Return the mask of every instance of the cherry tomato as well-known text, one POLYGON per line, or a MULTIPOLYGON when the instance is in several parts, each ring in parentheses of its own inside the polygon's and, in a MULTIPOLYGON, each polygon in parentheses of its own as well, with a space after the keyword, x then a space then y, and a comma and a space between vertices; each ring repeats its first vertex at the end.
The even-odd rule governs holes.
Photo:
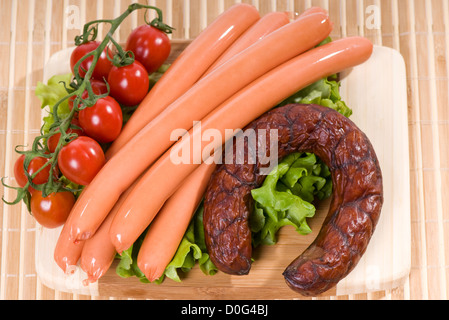
POLYGON ((38 223, 44 227, 49 228, 55 228, 64 224, 75 202, 75 198, 72 193, 66 191, 62 192, 52 193, 44 198, 41 191, 37 191, 32 194, 30 205, 32 214, 38 223))
POLYGON ((109 72, 108 81, 110 88, 110 95, 115 98, 115 100, 124 105, 129 106, 134 106, 139 104, 147 94, 149 89, 149 80, 148 73, 141 63, 135 60, 132 64, 126 66, 120 67, 113 66, 109 72))
MULTIPOLYGON (((97 95, 102 95, 107 93, 108 91, 106 83, 103 81, 98 80, 94 79, 91 79, 90 81, 93 93, 97 95)), ((71 111, 73 108, 73 104, 76 96, 69 97, 68 104, 71 111)), ((88 97, 88 93, 86 89, 82 94, 81 96, 84 100, 88 97)))
MULTIPOLYGON (((60 139, 61 135, 60 133, 55 133, 54 135, 50 136, 47 140, 47 144, 48 150, 52 153, 54 153, 56 149, 58 143, 60 139)), ((75 133, 79 136, 81 136, 85 135, 85 134, 77 118, 73 118, 71 122, 74 125, 81 128, 81 129, 70 128, 70 126, 66 132, 70 134, 71 133, 75 133)))
MULTIPOLYGON (((111 59, 113 55, 109 47, 103 51, 98 60, 93 71, 92 76, 93 79, 103 80, 103 78, 107 79, 110 70, 112 66, 112 62, 107 58, 106 51, 111 59)), ((95 50, 100 46, 100 42, 96 41, 91 41, 84 44, 77 46, 74 50, 71 55, 70 64, 72 72, 74 74, 74 68, 77 62, 83 57, 87 54, 95 50)), ((93 55, 83 61, 80 65, 79 70, 79 74, 83 79, 93 60, 93 55)))
POLYGON ((128 37, 126 45, 126 51, 132 51, 134 54, 137 61, 141 62, 149 74, 150 74, 158 70, 161 65, 165 62, 169 55, 171 50, 171 43, 166 33, 150 25, 142 25, 133 30, 128 37))
POLYGON ((101 143, 105 143, 113 141, 117 138, 121 131, 123 120, 122 110, 119 104, 112 97, 108 96, 107 97, 99 99, 93 106, 85 108, 79 112, 79 117, 80 125, 88 136, 101 143))
POLYGON ((71 181, 79 185, 88 185, 103 166, 105 162, 105 158, 104 153, 100 145, 92 138, 86 136, 82 136, 75 139, 61 149, 58 155, 58 165, 60 170, 65 177, 71 181))
MULTIPOLYGON (((28 181, 28 179, 25 173, 24 166, 25 155, 21 155, 16 161, 14 167, 14 175, 17 182, 20 187, 24 187, 28 181)), ((27 171, 31 176, 38 171, 42 167, 47 163, 48 159, 41 157, 36 157, 31 160, 27 171)), ((38 173, 34 179, 32 179, 32 182, 37 185, 45 183, 48 181, 50 173, 50 165, 49 165, 38 173)), ((32 193, 36 190, 30 186, 28 190, 32 193)), ((57 177, 57 173, 55 171, 54 176, 57 177)))

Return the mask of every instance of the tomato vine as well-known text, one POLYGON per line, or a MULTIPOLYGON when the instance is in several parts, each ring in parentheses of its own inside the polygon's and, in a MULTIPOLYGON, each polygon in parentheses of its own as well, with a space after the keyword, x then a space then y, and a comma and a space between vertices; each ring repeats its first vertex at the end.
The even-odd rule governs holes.
POLYGON ((135 3, 130 5, 121 15, 114 19, 102 19, 89 22, 84 25, 81 35, 75 37, 75 43, 77 47, 91 41, 95 41, 98 35, 98 27, 99 23, 109 24, 110 28, 105 36, 96 49, 88 53, 76 62, 73 72, 73 79, 69 84, 62 82, 68 94, 54 104, 51 111, 54 118, 54 122, 46 133, 41 127, 40 134, 34 140, 30 150, 24 150, 27 146, 16 146, 15 151, 20 154, 25 156, 23 163, 23 170, 28 182, 22 187, 16 187, 7 185, 2 177, 1 181, 4 186, 18 191, 16 197, 13 201, 1 200, 10 205, 24 201, 30 211, 31 195, 29 189, 39 190, 44 198, 53 193, 68 191, 75 193, 80 191, 82 187, 73 186, 63 177, 56 179, 50 177, 46 183, 36 184, 32 181, 41 171, 47 170, 50 165, 50 172, 57 172, 58 156, 62 148, 79 136, 75 129, 81 129, 71 122, 77 113, 85 108, 95 105, 98 100, 109 95, 110 88, 106 80, 107 93, 95 94, 91 82, 93 73, 101 54, 112 44, 116 50, 116 54, 111 58, 107 56, 114 66, 125 66, 134 63, 134 54, 130 51, 126 51, 113 39, 113 34, 121 24, 133 11, 145 9, 145 17, 148 10, 156 11, 156 17, 150 22, 144 21, 148 24, 168 34, 174 29, 164 23, 162 11, 157 7, 135 3), (30 163, 35 157, 42 157, 47 159, 46 163, 36 171, 31 174, 27 173, 30 163), (73 107, 68 115, 62 118, 58 115, 58 109, 61 104, 70 98, 73 103, 73 107), (49 138, 56 134, 60 134, 56 147, 50 151, 46 142, 49 138), (93 58, 88 70, 84 70, 84 76, 80 76, 80 67, 85 59, 93 58))

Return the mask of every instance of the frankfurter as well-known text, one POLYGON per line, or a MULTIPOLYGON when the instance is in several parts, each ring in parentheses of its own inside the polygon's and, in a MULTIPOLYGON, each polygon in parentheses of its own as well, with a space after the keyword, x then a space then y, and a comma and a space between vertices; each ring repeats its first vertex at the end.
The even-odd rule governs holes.
POLYGON ((113 209, 93 237, 85 241, 85 244, 80 257, 80 267, 87 275, 87 279, 83 279, 83 284, 87 286, 89 283, 93 283, 102 277, 111 266, 116 254, 115 248, 110 241, 109 232, 109 228, 115 213, 113 209))
POLYGON ((237 54, 243 51, 259 40, 265 37, 274 31, 290 22, 288 15, 284 12, 270 12, 262 17, 236 40, 208 69, 203 76, 208 74, 224 63, 229 60, 237 54))
MULTIPOLYGON (((111 266, 116 254, 116 251, 110 240, 109 233, 109 228, 115 215, 117 209, 117 205, 110 213, 99 228, 93 237, 85 241, 85 244, 80 257, 80 267, 87 275, 87 279, 83 279, 83 284, 87 286, 89 283, 93 283, 102 277, 111 266)), ((120 199, 116 204, 120 205, 120 199)))
POLYGON ((201 121, 202 131, 209 129, 214 129, 221 133, 221 139, 217 139, 212 142, 202 141, 201 132, 192 129, 186 134, 159 158, 148 170, 124 202, 112 223, 110 231, 111 239, 118 253, 130 247, 150 223, 164 203, 178 187, 183 180, 196 169, 201 161, 202 154, 206 147, 212 147, 217 151, 230 137, 225 135, 227 129, 237 130, 244 127, 285 99, 310 84, 318 80, 364 62, 371 56, 373 45, 368 39, 361 37, 351 37, 332 42, 313 49, 281 65, 258 79, 240 91, 218 107, 201 121), (171 161, 170 153, 176 154, 185 149, 192 150, 193 141, 201 141, 201 154, 191 154, 190 163, 176 164, 171 161))
POLYGON ((108 149, 105 155, 108 160, 114 155, 136 134, 148 123, 164 110, 170 103, 174 101, 191 87, 229 46, 236 41, 242 33, 261 18, 256 8, 248 4, 240 3, 231 7, 219 16, 204 30, 197 36, 177 58, 140 104, 122 130, 120 134, 108 149))
POLYGON ((64 225, 59 236, 55 247, 53 256, 56 263, 66 274, 70 274, 74 272, 80 258, 83 247, 85 243, 84 241, 72 241, 69 236, 69 228, 64 225))
POLYGON ((121 205, 140 179, 140 176, 120 197, 115 205, 94 235, 90 238, 84 241, 84 246, 81 253, 80 260, 80 268, 87 273, 87 279, 83 280, 83 284, 86 285, 97 281, 105 274, 112 264, 117 252, 116 252, 115 248, 110 239, 109 232, 110 227, 115 216, 121 205))
MULTIPOLYGON (((209 69, 203 76, 205 76, 230 59, 245 50, 258 41, 264 38, 273 32, 289 23, 290 19, 287 12, 271 12, 263 16, 231 45, 209 69)), ((299 17, 299 18, 317 13, 328 15, 327 11, 319 7, 311 7, 303 12, 299 17)))
POLYGON ((144 170, 161 156, 174 142, 169 139, 175 129, 182 128, 187 130, 192 127, 192 121, 201 119, 227 99, 250 83, 270 70, 318 44, 328 36, 331 30, 331 24, 327 16, 320 13, 306 16, 275 31, 226 63, 199 81, 183 95, 169 106, 157 117, 147 125, 113 157, 109 159, 76 202, 66 223, 70 225, 71 235, 72 240, 85 240, 91 237, 114 205, 120 195, 144 170))
POLYGON ((202 199, 211 175, 215 168, 215 163, 209 164, 204 163, 189 176, 166 202, 153 221, 148 229, 138 254, 137 261, 139 269, 143 272, 149 281, 153 281, 160 278, 163 274, 167 266, 173 258, 195 212, 202 199))

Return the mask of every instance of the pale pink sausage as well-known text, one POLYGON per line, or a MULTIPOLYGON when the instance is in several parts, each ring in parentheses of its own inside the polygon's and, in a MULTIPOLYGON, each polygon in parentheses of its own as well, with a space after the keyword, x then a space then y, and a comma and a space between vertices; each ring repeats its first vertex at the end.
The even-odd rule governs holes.
POLYGON ((54 259, 57 264, 65 273, 69 274, 75 272, 75 266, 78 264, 84 244, 84 241, 73 242, 69 237, 69 229, 64 225, 62 229, 55 247, 54 254, 54 259))
POLYGON ((172 259, 188 227, 192 217, 201 201, 212 173, 215 168, 215 164, 208 164, 204 163, 190 175, 187 178, 169 199, 165 203, 151 224, 146 234, 138 255, 137 262, 140 269, 150 281, 158 280, 163 274, 165 269, 172 259))
POLYGON ((272 12, 265 15, 252 26, 233 43, 211 66, 205 73, 203 76, 208 74, 239 53, 243 51, 256 42, 261 39, 265 37, 269 34, 290 22, 287 13, 283 12, 272 12))

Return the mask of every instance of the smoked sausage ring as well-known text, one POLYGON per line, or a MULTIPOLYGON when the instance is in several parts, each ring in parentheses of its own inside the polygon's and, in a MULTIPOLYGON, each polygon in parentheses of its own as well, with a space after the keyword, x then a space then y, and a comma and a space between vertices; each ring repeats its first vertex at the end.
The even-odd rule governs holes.
MULTIPOLYGON (((320 294, 332 288, 354 268, 365 251, 379 218, 383 201, 382 175, 378 160, 372 145, 364 133, 350 120, 332 109, 316 105, 292 104, 274 109, 252 122, 244 129, 265 130, 278 129, 278 158, 280 159, 293 152, 311 152, 317 155, 329 168, 332 174, 333 192, 329 211, 317 237, 309 247, 286 268, 283 274, 289 287, 301 294, 307 296, 320 294)), ((253 209, 251 190, 260 186, 266 177, 260 173, 262 166, 257 159, 252 162, 246 161, 242 164, 226 163, 218 165, 212 176, 205 193, 203 222, 205 231, 206 245, 211 259, 218 269, 228 274, 243 275, 249 272, 251 265, 251 234, 248 219, 253 209)))

